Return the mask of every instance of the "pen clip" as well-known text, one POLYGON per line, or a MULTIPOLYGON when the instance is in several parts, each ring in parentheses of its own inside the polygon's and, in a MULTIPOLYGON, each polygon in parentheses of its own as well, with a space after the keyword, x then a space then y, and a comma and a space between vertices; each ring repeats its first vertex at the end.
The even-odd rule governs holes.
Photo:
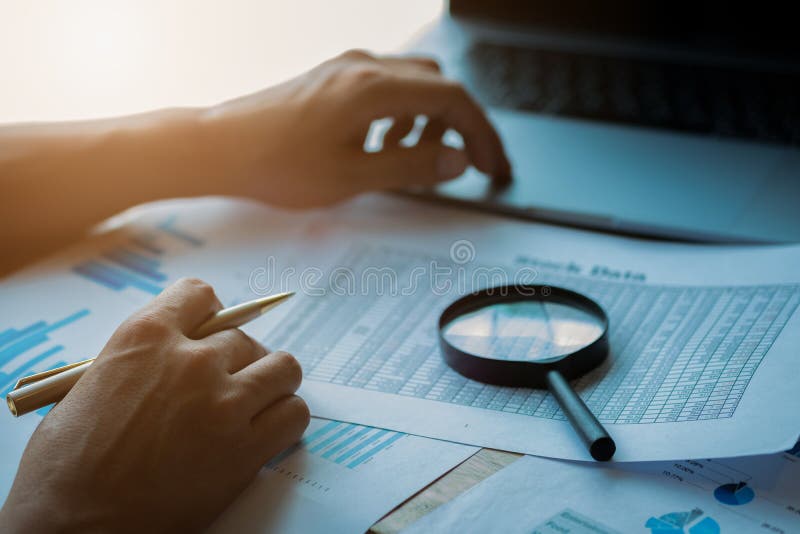
POLYGON ((84 360, 62 366, 46 371, 30 375, 19 379, 13 389, 16 390, 22 387, 41 380, 61 373, 68 370, 85 364, 93 361, 94 358, 84 360))

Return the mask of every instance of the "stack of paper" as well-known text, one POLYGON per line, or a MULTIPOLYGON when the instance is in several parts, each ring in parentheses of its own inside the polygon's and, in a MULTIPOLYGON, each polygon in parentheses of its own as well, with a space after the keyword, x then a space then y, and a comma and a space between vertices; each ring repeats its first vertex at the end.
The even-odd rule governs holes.
MULTIPOLYGON (((340 531, 361 530, 433 479, 455 466, 480 446, 571 460, 590 459, 549 394, 540 390, 489 386, 463 378, 442 363, 436 329, 438 315, 454 298, 481 287, 517 281, 563 286, 588 294, 602 304, 610 316, 611 355, 605 365, 576 382, 575 387, 617 441, 616 462, 673 461, 655 468, 662 472, 676 460, 778 453, 795 445, 800 427, 800 360, 795 355, 800 342, 800 247, 723 248, 644 242, 448 210, 375 195, 334 209, 302 214, 270 210, 254 204, 216 199, 166 203, 141 209, 123 225, 5 281, 0 287, 0 386, 6 392, 20 376, 95 355, 121 320, 179 276, 196 276, 211 282, 225 305, 288 289, 299 293, 290 303, 244 328, 271 348, 289 350, 303 363, 305 378, 301 393, 317 417, 301 445, 266 466, 256 483, 219 521, 215 527, 312 531, 323 518, 340 531)), ((512 465, 530 467, 552 480, 552 469, 598 492, 611 480, 624 480, 630 491, 660 495, 670 485, 651 474, 526 459, 512 465)), ((726 520, 701 500, 686 498, 657 509, 643 500, 641 510, 651 510, 654 533, 676 526, 698 534, 726 520)), ((41 414, 15 420, 6 412, 0 418, 5 450, 0 461, 0 495, 6 495, 22 451, 41 414)), ((576 504, 554 509, 544 497, 528 503, 541 515, 516 515, 520 525, 547 533, 538 523, 577 524, 591 516, 608 531, 629 529, 576 504)), ((741 513, 760 501, 761 492, 745 477, 715 477, 714 502, 741 513)), ((747 465, 754 478, 768 464, 747 465)), ((792 463, 767 463, 781 474, 792 463)), ((517 490, 530 498, 534 482, 517 490)), ((759 510, 753 517, 780 515, 759 510)), ((556 485, 544 493, 556 499, 556 485)))

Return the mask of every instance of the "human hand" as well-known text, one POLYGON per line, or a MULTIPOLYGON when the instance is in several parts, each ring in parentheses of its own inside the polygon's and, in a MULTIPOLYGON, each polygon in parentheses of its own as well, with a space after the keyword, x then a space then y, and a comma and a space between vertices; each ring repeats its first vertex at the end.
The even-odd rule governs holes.
POLYGON ((442 76, 436 63, 425 58, 375 57, 360 51, 350 51, 324 63, 307 73, 276 87, 213 107, 206 111, 202 121, 210 136, 216 160, 222 162, 224 182, 211 187, 209 192, 253 196, 273 204, 294 207, 306 207, 333 203, 365 191, 432 184, 458 177, 471 164, 501 183, 509 181, 511 170, 499 136, 481 109, 461 85, 442 76), (392 116, 394 124, 385 136, 382 151, 367 154, 363 149, 365 137, 373 120, 392 116), (408 148, 398 144, 412 129, 416 115, 426 115, 429 121, 417 145, 408 148), (442 136, 449 127, 459 132, 465 141, 465 152, 441 144, 442 136))
POLYGON ((301 369, 295 358, 284 352, 271 353, 238 329, 226 330, 196 341, 186 336, 222 307, 208 284, 186 278, 173 285, 119 327, 96 360, 72 390, 43 420, 28 443, 10 494, 0 514, 0 530, 14 532, 109 531, 180 532, 205 528, 239 493, 270 458, 299 439, 309 420, 308 407, 294 394, 301 382, 301 369))

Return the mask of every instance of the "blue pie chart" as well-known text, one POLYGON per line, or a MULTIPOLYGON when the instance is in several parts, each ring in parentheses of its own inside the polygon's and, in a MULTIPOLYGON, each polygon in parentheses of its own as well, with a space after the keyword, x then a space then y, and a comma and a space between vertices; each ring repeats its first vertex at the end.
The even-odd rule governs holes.
POLYGON ((755 496, 754 490, 743 481, 738 483, 730 483, 721 485, 714 490, 714 497, 720 502, 727 505, 736 506, 747 504, 753 500, 755 496))

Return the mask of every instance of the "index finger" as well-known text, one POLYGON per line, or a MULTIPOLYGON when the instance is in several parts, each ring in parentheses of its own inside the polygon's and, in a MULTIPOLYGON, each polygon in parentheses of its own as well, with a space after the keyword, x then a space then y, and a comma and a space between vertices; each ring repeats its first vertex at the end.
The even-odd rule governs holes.
POLYGON ((481 171, 499 178, 506 178, 510 176, 511 168, 500 138, 497 132, 482 109, 462 85, 438 76, 389 76, 369 84, 364 90, 365 105, 360 106, 357 112, 363 114, 360 120, 369 121, 378 116, 394 116, 414 114, 424 114, 431 118, 440 119, 444 124, 457 130, 464 139, 467 151, 473 164, 481 171))
POLYGON ((201 280, 193 278, 182 278, 162 291, 147 307, 156 309, 164 320, 170 322, 178 327, 184 335, 190 336, 192 332, 223 307, 211 286, 201 280))

